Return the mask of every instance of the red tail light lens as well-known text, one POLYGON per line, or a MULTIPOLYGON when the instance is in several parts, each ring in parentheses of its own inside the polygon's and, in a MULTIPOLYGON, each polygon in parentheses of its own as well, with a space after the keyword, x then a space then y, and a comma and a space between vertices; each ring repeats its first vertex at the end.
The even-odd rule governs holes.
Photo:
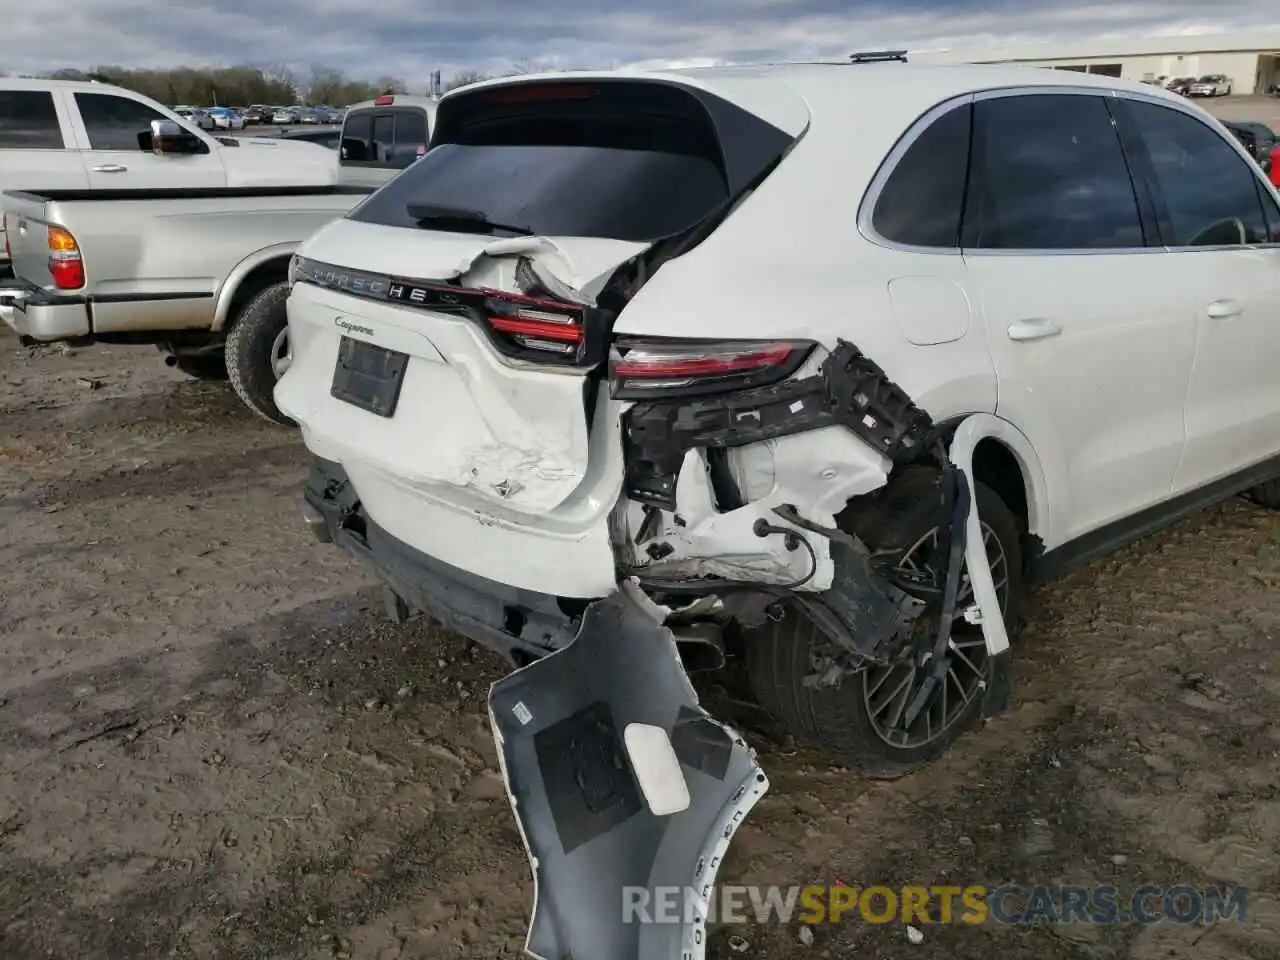
POLYGON ((575 357, 585 340, 584 316, 582 309, 558 302, 512 295, 504 292, 488 292, 484 305, 487 320, 492 330, 522 349, 538 354, 552 354, 562 357, 575 357))
POLYGON ((394 104, 395 100, 394 95, 383 95, 374 99, 374 105, 379 106, 389 106, 394 104))
POLYGON ((49 255, 48 268, 55 287, 60 290, 76 290, 82 288, 86 281, 83 263, 77 242, 70 232, 61 227, 51 226, 48 229, 48 243, 49 255))
POLYGON ((737 390, 774 383, 794 373, 813 348, 809 341, 720 341, 646 338, 619 338, 611 351, 609 367, 612 397, 623 399, 633 399, 697 395, 737 390))

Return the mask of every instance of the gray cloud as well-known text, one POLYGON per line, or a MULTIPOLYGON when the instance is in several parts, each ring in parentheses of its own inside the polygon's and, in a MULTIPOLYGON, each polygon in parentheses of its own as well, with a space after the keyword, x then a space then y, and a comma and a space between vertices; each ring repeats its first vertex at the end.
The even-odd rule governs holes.
POLYGON ((52 23, 44 4, 23 0, 0 0, 0 69, 22 72, 106 64, 161 67, 185 65, 286 64, 304 70, 312 63, 338 67, 355 76, 397 75, 420 87, 429 70, 502 69, 520 61, 556 68, 674 60, 740 60, 840 55, 852 49, 899 45, 917 48, 980 46, 1027 41, 1244 29, 1278 23, 1256 0, 1131 0, 1119 3, 1006 0, 707 0, 603 0, 583 5, 580 0, 467 0, 463 4, 446 0, 187 0, 78 0, 52 23))

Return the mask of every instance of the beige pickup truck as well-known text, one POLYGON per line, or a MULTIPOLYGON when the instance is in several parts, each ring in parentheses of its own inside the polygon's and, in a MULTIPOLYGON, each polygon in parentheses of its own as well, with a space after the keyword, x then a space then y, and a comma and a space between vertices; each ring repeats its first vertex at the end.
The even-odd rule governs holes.
POLYGON ((274 384, 290 362, 286 310, 288 268, 294 248, 322 225, 345 214, 373 188, 357 186, 9 191, 0 196, 15 278, 0 282, 0 316, 27 342, 106 342, 153 343, 166 354, 167 363, 196 378, 229 380, 246 405, 265 418, 288 425, 272 398, 274 384))

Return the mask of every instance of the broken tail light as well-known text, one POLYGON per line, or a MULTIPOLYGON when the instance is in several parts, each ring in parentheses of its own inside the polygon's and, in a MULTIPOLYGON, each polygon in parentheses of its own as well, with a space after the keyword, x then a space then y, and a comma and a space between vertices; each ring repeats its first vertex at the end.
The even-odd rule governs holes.
POLYGON ((565 358, 576 357, 585 340, 584 312, 582 308, 560 302, 508 294, 504 292, 488 291, 483 304, 485 316, 492 331, 522 349, 537 354, 550 354, 565 358))
POLYGON ((609 370, 612 396, 619 399, 640 399, 710 394, 773 384, 793 374, 814 347, 813 342, 789 340, 753 341, 733 341, 623 337, 616 340, 610 353, 609 370))
POLYGON ((48 269, 55 287, 60 290, 76 290, 85 286, 85 273, 82 259, 77 242, 72 234, 62 227, 50 226, 48 230, 48 244, 49 254, 48 269))

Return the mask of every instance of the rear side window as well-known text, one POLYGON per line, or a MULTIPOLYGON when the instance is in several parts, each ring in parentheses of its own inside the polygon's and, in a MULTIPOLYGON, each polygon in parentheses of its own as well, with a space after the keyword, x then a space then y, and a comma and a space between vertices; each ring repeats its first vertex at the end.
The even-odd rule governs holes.
POLYGON ((881 237, 892 242, 920 247, 955 248, 959 246, 961 222, 968 171, 972 107, 967 103, 952 109, 933 121, 914 141, 897 163, 882 189, 874 210, 872 226, 881 237))
POLYGON ((64 149, 65 145, 52 94, 44 91, 0 91, 0 149, 64 149))
POLYGON ((428 141, 428 126, 424 110, 413 108, 388 108, 384 109, 360 111, 348 116, 342 132, 340 164, 346 166, 360 166, 390 169, 404 169, 425 152, 428 141))
POLYGON ((1162 204, 1162 232, 1167 245, 1182 247, 1236 245, 1266 242, 1268 233, 1254 169, 1217 131, 1198 119, 1175 109, 1137 101, 1125 103, 1125 114, 1136 130, 1148 157, 1162 204))
POLYGON ((75 93, 75 100, 89 139, 90 149, 118 151, 142 150, 139 135, 145 134, 149 136, 151 121, 170 119, 139 101, 111 94, 75 93))
POLYGON ((974 107, 973 171, 965 216, 963 244, 966 248, 1044 250, 1116 249, 1142 247, 1145 242, 1136 195, 1120 142, 1103 98, 1091 95, 1031 94, 979 101, 974 107))
MULTIPOLYGON (((409 205, 439 206, 467 211, 492 223, 539 235, 586 236, 646 243, 679 234, 726 206, 734 191, 731 184, 762 175, 792 141, 785 133, 728 102, 670 84, 610 80, 599 84, 520 84, 451 97, 442 103, 428 154, 350 214, 352 219, 402 227, 420 225, 408 212, 409 205)), ((434 222, 421 224, 431 229, 474 229, 434 222)))

